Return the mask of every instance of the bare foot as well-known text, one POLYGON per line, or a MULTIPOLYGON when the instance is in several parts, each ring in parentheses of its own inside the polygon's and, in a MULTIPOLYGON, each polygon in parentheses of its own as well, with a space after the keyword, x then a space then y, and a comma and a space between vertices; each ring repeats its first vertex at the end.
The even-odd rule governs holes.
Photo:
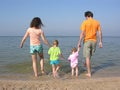
POLYGON ((76 76, 76 79, 78 79, 78 76, 76 76))
POLYGON ((53 76, 55 79, 56 77, 56 73, 54 71, 53 76))
POLYGON ((34 76, 36 77, 34 78, 38 78, 38 74, 34 76))
POLYGON ((71 75, 71 79, 74 79, 74 75, 71 75))
POLYGON ((45 75, 45 73, 42 69, 41 74, 44 75, 45 75))
POLYGON ((87 77, 91 78, 91 74, 86 74, 87 77))
POLYGON ((55 75, 57 78, 60 78, 59 73, 56 72, 55 75))

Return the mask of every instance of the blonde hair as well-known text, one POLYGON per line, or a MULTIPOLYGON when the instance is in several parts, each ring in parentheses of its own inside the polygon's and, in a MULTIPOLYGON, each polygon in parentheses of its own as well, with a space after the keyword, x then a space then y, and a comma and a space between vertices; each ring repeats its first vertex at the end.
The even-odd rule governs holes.
POLYGON ((76 47, 74 47, 71 49, 72 52, 76 52, 77 51, 76 47))

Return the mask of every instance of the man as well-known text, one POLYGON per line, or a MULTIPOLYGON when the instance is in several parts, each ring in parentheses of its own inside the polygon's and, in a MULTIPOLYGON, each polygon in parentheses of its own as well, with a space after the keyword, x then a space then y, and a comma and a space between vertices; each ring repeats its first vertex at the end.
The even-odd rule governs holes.
POLYGON ((84 12, 86 13, 84 14, 86 18, 86 21, 85 19, 81 25, 80 30, 81 28, 81 32, 80 37, 78 43, 78 47, 81 47, 81 43, 83 38, 84 38, 84 43, 83 54, 86 59, 87 74, 85 74, 89 77, 91 77, 91 62, 90 64, 91 60, 90 62, 91 57, 95 51, 96 47, 97 39, 97 33, 98 31, 99 39, 99 47, 102 48, 102 33, 101 29, 100 24, 97 20, 93 19, 93 13, 90 11, 86 11, 88 12, 84 12))

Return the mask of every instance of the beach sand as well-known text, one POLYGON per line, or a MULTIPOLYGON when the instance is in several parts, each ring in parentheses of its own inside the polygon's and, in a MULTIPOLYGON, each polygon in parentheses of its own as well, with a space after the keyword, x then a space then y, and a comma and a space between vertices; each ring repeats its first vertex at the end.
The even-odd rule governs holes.
MULTIPOLYGON (((82 69, 80 69, 79 77, 77 78, 71 78, 71 74, 67 67, 66 69, 63 69, 68 71, 62 71, 62 69, 59 73, 60 78, 53 78, 51 71, 48 69, 46 73, 46 75, 41 75, 37 78, 34 77, 34 74, 31 67, 28 73, 26 69, 25 70, 26 64, 25 67, 17 65, 22 69, 20 70, 15 67, 17 66, 13 67, 8 67, 13 70, 8 70, 8 72, 6 72, 0 73, 0 90, 120 90, 120 74, 118 70, 112 69, 110 71, 109 67, 106 73, 106 69, 100 69, 99 72, 93 69, 93 73, 91 78, 86 77, 85 74, 86 74, 86 70, 82 69), (26 71, 23 71, 24 70, 26 71)), ((23 65, 25 64, 20 64, 23 65)))
POLYGON ((77 78, 71 78, 68 74, 67 76, 69 77, 63 76, 65 77, 56 78, 56 79, 51 76, 48 75, 40 76, 37 78, 28 75, 24 76, 12 75, 14 76, 0 76, 0 90, 120 90, 120 77, 104 77, 100 78, 96 77, 88 78, 83 75, 82 75, 76 79, 77 78))

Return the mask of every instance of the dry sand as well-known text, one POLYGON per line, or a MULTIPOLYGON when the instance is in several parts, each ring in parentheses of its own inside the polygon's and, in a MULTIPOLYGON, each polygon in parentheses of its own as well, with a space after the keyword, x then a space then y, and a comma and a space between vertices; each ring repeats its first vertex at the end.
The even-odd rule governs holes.
POLYGON ((67 78, 59 78, 55 79, 51 77, 53 76, 47 77, 49 76, 41 76, 38 78, 33 78, 32 76, 27 78, 28 79, 24 79, 22 76, 21 78, 16 76, 17 77, 12 76, 14 77, 0 77, 0 90, 120 90, 120 77, 112 77, 96 78, 86 78, 82 77, 82 78, 79 77, 78 79, 74 78, 75 79, 67 78))

